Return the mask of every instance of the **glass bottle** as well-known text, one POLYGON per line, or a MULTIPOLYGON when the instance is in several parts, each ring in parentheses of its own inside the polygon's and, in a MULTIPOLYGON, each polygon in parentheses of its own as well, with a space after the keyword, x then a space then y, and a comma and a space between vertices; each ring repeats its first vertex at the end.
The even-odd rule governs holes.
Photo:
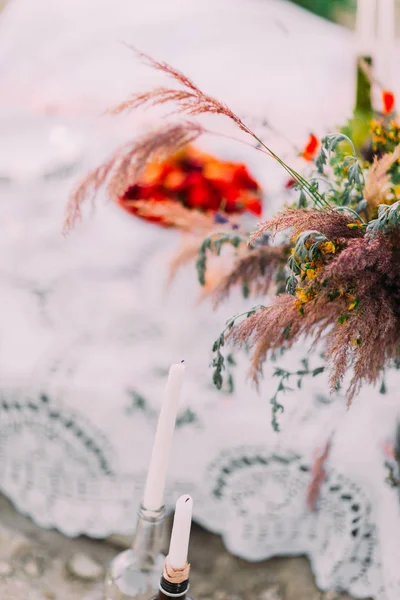
POLYGON ((165 557, 161 552, 164 531, 165 513, 164 506, 158 510, 150 510, 141 505, 139 510, 136 530, 131 548, 117 555, 111 563, 105 584, 105 600, 147 600, 158 592, 159 585, 159 575, 163 568, 165 557))

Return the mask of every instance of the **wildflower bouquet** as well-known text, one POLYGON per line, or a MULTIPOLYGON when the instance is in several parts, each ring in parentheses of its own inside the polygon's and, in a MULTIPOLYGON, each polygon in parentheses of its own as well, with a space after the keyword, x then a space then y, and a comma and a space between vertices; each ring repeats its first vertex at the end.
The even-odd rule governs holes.
MULTIPOLYGON (((297 196, 295 201, 248 236, 244 231, 229 231, 229 214, 222 215, 226 228, 208 235, 200 245, 197 266, 200 284, 205 284, 209 253, 219 253, 223 245, 232 245, 237 251, 237 257, 231 271, 221 279, 213 290, 214 299, 218 301, 227 296, 233 287, 240 286, 246 296, 266 296, 275 283, 276 298, 231 318, 213 346, 213 380, 219 389, 227 376, 232 384, 231 366, 233 359, 224 355, 225 345, 244 346, 251 350, 251 377, 258 382, 266 359, 291 347, 305 336, 311 339, 311 348, 322 350, 324 365, 312 370, 305 361, 302 374, 316 375, 329 366, 331 389, 337 389, 347 372, 352 371, 347 397, 350 403, 364 383, 374 384, 383 376, 385 369, 400 364, 400 250, 399 127, 395 117, 393 104, 370 125, 371 151, 367 157, 344 131, 328 135, 318 144, 312 138, 307 157, 313 166, 311 175, 305 178, 286 163, 227 106, 199 89, 194 82, 171 66, 141 54, 143 59, 173 79, 177 87, 161 87, 134 96, 118 107, 117 111, 173 103, 176 113, 192 118, 178 123, 169 123, 128 144, 87 177, 72 197, 67 210, 67 228, 79 217, 81 201, 108 181, 109 194, 130 209, 141 211, 143 205, 131 205, 148 163, 155 158, 165 157, 193 142, 202 134, 210 133, 193 118, 207 113, 226 117, 257 144, 257 149, 276 160, 286 171, 297 196)), ((277 428, 276 413, 283 409, 274 396, 273 402, 273 424, 277 428)), ((147 215, 161 219, 157 202, 153 202, 154 213, 147 215)), ((282 388, 287 372, 278 369, 282 388)))

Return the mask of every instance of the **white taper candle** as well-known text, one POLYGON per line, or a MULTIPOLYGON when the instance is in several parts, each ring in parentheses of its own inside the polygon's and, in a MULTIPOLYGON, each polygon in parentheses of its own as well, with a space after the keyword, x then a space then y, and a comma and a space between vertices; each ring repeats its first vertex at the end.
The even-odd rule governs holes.
POLYGON ((176 503, 176 506, 168 556, 167 558, 168 562, 172 568, 177 570, 184 569, 187 563, 188 550, 190 535, 192 517, 193 503, 192 498, 188 495, 182 495, 176 503))
POLYGON ((357 50, 358 56, 364 57, 373 55, 373 41, 375 37, 376 5, 376 0, 357 0, 356 29, 357 50))
POLYGON ((385 88, 390 88, 392 84, 392 62, 395 49, 395 25, 396 21, 395 14, 395 0, 379 0, 378 5, 378 61, 379 73, 382 83, 385 88))
POLYGON ((143 504, 146 509, 157 510, 163 506, 163 500, 165 484, 172 444, 175 425, 181 391, 183 379, 185 371, 185 366, 183 362, 179 364, 174 364, 170 367, 164 400, 161 407, 147 478, 143 500, 143 504))

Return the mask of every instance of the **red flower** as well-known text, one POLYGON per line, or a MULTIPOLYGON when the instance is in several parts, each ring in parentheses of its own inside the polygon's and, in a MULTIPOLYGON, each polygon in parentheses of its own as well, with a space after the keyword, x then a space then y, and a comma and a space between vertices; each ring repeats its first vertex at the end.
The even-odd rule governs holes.
POLYGON ((218 193, 203 176, 201 172, 195 171, 188 176, 187 196, 185 199, 184 204, 190 208, 196 208, 202 210, 210 210, 215 212, 219 210, 221 201, 220 196, 218 193))
MULTIPOLYGON (((261 195, 261 189, 258 183, 249 173, 245 165, 222 161, 214 157, 201 152, 191 146, 173 156, 161 163, 153 163, 148 166, 138 183, 128 188, 122 197, 118 201, 120 205, 132 214, 137 214, 136 201, 177 202, 186 207, 206 212, 213 212, 222 211, 226 213, 235 214, 250 212, 257 216, 261 215, 262 210, 261 195)), ((146 216, 145 219, 160 223, 160 219, 146 216)))
POLYGON ((383 110, 383 114, 387 115, 391 113, 394 109, 395 103, 395 97, 393 93, 387 90, 383 90, 382 93, 383 110))
POLYGON ((319 145, 319 141, 317 137, 312 133, 311 133, 309 137, 309 139, 304 149, 301 154, 302 158, 303 158, 308 161, 312 161, 315 156, 319 145))
POLYGON ((288 190, 293 188, 296 184, 296 183, 295 179, 291 178, 290 178, 286 181, 285 185, 285 189, 288 190))

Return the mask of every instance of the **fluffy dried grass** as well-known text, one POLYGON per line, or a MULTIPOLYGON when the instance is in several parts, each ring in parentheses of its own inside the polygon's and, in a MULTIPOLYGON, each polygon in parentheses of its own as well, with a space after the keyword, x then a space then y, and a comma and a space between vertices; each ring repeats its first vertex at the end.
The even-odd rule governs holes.
POLYGON ((349 229, 348 225, 354 222, 354 215, 333 210, 320 210, 315 208, 305 209, 288 208, 282 211, 272 218, 261 224, 257 231, 252 234, 249 239, 249 246, 256 244, 257 240, 271 230, 274 235, 283 231, 291 230, 292 234, 296 236, 302 232, 308 230, 316 230, 320 232, 330 239, 348 238, 362 235, 362 232, 349 229))
POLYGON ((162 202, 147 200, 134 200, 124 199, 123 206, 127 208, 131 207, 134 208, 138 216, 145 218, 159 219, 163 225, 176 227, 183 231, 192 232, 208 232, 214 225, 214 214, 210 212, 205 213, 198 210, 187 208, 178 202, 172 200, 162 202))
POLYGON ((174 152, 197 140, 204 131, 200 125, 191 121, 187 121, 180 123, 170 123, 159 129, 151 131, 137 139, 129 142, 118 148, 108 160, 88 174, 73 192, 67 205, 63 232, 67 234, 81 216, 82 203, 87 199, 93 199, 101 188, 107 183, 107 194, 112 200, 117 200, 125 193, 126 189, 138 181, 149 161, 165 159, 174 152))
POLYGON ((233 121, 239 128, 247 133, 249 132, 248 128, 242 121, 228 106, 202 91, 191 79, 181 72, 167 63, 153 59, 152 57, 131 47, 139 58, 143 60, 145 64, 156 70, 160 71, 171 78, 184 89, 174 89, 166 87, 159 87, 143 93, 133 94, 129 98, 112 109, 111 112, 115 114, 147 106, 157 106, 171 103, 176 106, 173 112, 185 113, 191 116, 197 116, 205 113, 210 114, 224 115, 233 121))
POLYGON ((376 209, 378 205, 386 202, 391 179, 388 173, 389 169, 400 159, 400 145, 397 146, 392 154, 386 154, 380 158, 375 157, 373 164, 370 168, 364 189, 364 197, 367 201, 369 207, 376 209))
POLYGON ((246 286, 250 295, 255 296, 264 295, 268 293, 274 281, 275 275, 279 268, 284 268, 289 254, 289 246, 284 245, 280 246, 263 246, 254 249, 249 253, 238 258, 232 269, 220 282, 213 293, 213 297, 214 305, 217 306, 228 297, 233 288, 246 286))

